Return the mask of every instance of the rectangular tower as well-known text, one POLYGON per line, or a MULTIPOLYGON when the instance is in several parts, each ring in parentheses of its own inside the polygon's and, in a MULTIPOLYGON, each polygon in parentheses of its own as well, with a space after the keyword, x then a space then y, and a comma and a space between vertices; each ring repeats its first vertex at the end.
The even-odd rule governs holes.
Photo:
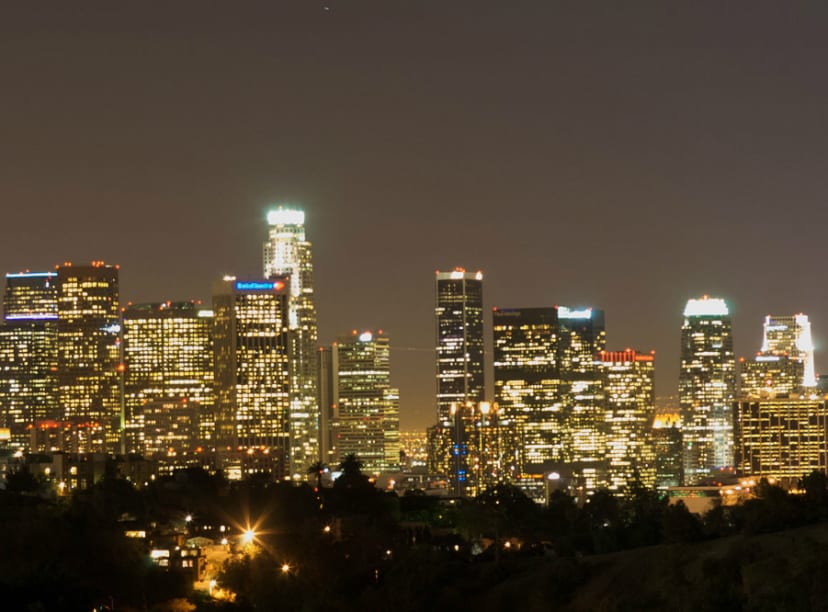
POLYGON ((494 347, 494 382, 495 398, 501 420, 501 427, 510 424, 515 437, 505 437, 503 441, 503 474, 514 476, 530 472, 543 472, 542 463, 563 461, 564 451, 560 374, 558 364, 558 337, 559 333, 557 307, 508 309, 495 308, 493 312, 494 347))
POLYGON ((651 439, 651 427, 655 414, 654 375, 655 358, 654 353, 643 353, 628 349, 624 351, 599 353, 606 407, 606 454, 608 461, 608 479, 610 491, 625 492, 634 482, 649 489, 655 485, 655 457, 651 439))
POLYGON ((319 430, 320 414, 317 386, 317 319, 314 296, 312 254, 311 243, 306 239, 304 211, 295 208, 279 207, 268 213, 269 234, 263 248, 264 274, 266 280, 289 275, 288 302, 288 324, 291 331, 291 351, 290 446, 290 472, 295 477, 304 477, 309 466, 320 459, 319 430))
POLYGON ((57 372, 58 396, 64 419, 72 424, 72 438, 67 449, 76 452, 123 452, 121 394, 119 284, 119 268, 96 261, 89 265, 76 266, 65 264, 58 267, 57 372))
POLYGON ((214 422, 212 312, 193 302, 163 302, 128 305, 123 312, 124 395, 128 449, 133 452, 155 456, 170 456, 170 461, 185 465, 197 463, 194 453, 200 446, 204 452, 214 447, 214 422), (172 417, 166 414, 171 411, 180 413, 177 422, 173 418, 171 422, 179 430, 186 430, 190 435, 174 435, 163 427, 172 417), (190 414, 194 422, 182 424, 190 414))
POLYGON ((681 362, 679 384, 679 398, 682 416, 683 454, 683 467, 685 484, 695 484, 712 470, 733 466, 733 436, 732 405, 735 395, 735 362, 733 350, 732 327, 728 308, 724 300, 706 296, 689 300, 685 309, 681 337, 681 362))
POLYGON ((333 427, 333 442, 336 454, 336 461, 341 462, 347 454, 354 454, 361 460, 367 473, 399 471, 399 391, 391 386, 390 371, 390 340, 381 331, 376 333, 366 332, 340 337, 332 347, 333 403, 335 407, 333 427))
POLYGON ((561 382, 561 397, 564 427, 564 460, 571 464, 573 471, 588 492, 607 484, 606 431, 604 400, 601 369, 596 357, 606 347, 606 335, 603 311, 595 308, 574 308, 558 306, 559 329, 558 360, 561 382))
POLYGON ((772 478, 796 485, 797 481, 815 469, 824 473, 828 467, 828 402, 825 397, 801 398, 797 397, 746 398, 737 402, 735 419, 736 465, 741 473, 752 476, 772 478))
POLYGON ((436 374, 437 424, 429 434, 430 453, 429 462, 430 471, 450 476, 456 493, 462 493, 468 485, 470 445, 473 441, 472 433, 477 407, 483 398, 485 389, 484 370, 484 354, 482 272, 470 273, 460 267, 451 272, 436 272, 436 374))
POLYGON ((763 327, 763 340, 761 351, 751 360, 740 359, 740 394, 744 396, 762 397, 773 397, 778 395, 812 393, 816 391, 817 382, 815 372, 813 344, 811 334, 811 325, 807 315, 799 314, 788 316, 778 316, 768 315, 765 319, 763 327))
POLYGON ((277 478, 291 476, 289 457, 291 420, 290 415, 290 334, 288 321, 289 277, 279 277, 266 281, 246 281, 226 277, 214 286, 213 308, 214 323, 216 419, 217 444, 222 461, 226 464, 241 458, 246 459, 246 454, 260 456, 277 478))
POLYGON ((36 423, 60 421, 56 392, 57 346, 57 272, 25 272, 6 275, 6 284, 3 303, 4 321, 0 329, 0 412, 5 426, 10 429, 12 447, 19 450, 46 451, 50 448, 30 448, 31 430, 36 423))

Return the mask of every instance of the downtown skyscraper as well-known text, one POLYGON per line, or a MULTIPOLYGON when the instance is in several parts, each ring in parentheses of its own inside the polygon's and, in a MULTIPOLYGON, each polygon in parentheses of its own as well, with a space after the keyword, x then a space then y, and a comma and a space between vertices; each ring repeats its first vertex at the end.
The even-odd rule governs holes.
POLYGON ((287 277, 275 277, 268 281, 246 280, 226 277, 214 286, 213 296, 215 368, 216 434, 218 463, 233 477, 237 478, 254 471, 269 471, 278 479, 291 476, 290 463, 291 391, 289 308, 290 290, 287 277))
POLYGON ((652 425, 655 415, 655 354, 628 350, 613 352, 602 351, 599 356, 606 407, 606 454, 608 462, 608 482, 610 490, 617 492, 627 490, 634 481, 647 488, 654 487, 656 475, 654 448, 652 442, 652 425))
POLYGON ((374 474, 398 470, 400 459, 399 426, 399 390, 391 386, 390 353, 390 339, 381 332, 364 331, 360 333, 355 332, 348 336, 342 336, 331 347, 332 403, 334 410, 332 426, 335 461, 340 462, 349 454, 354 454, 363 462, 365 472, 374 474))
POLYGON ((194 455, 197 448, 203 444, 207 449, 213 448, 215 424, 213 384, 214 372, 212 334, 212 312, 191 301, 129 304, 122 312, 124 379, 124 396, 127 444, 128 450, 183 465, 187 462, 196 464, 198 459, 194 455))
POLYGON ((56 393, 57 347, 57 272, 23 272, 6 275, 6 285, 3 302, 4 321, 0 328, 0 412, 4 426, 10 430, 12 448, 36 451, 49 449, 30 448, 31 432, 32 427, 45 426, 60 420, 56 393))
POLYGON ((600 364, 597 355, 606 348, 606 334, 603 310, 590 307, 574 308, 559 306, 557 310, 559 325, 558 363, 561 376, 561 397, 563 416, 564 459, 571 464, 574 471, 585 490, 592 491, 607 484, 606 435, 606 415, 600 364))
POLYGON ((773 396, 796 393, 814 393, 816 389, 816 380, 814 358, 814 350, 809 319, 805 313, 787 316, 778 316, 768 315, 765 319, 763 327, 763 340, 761 350, 751 360, 740 359, 740 396, 773 396))
POLYGON ((320 459, 319 429, 320 423, 320 411, 317 387, 317 317, 314 297, 311 243, 307 240, 305 230, 305 215, 302 210, 286 207, 280 207, 268 213, 269 234, 263 248, 264 278, 270 279, 287 275, 289 279, 289 291, 287 321, 290 331, 290 351, 291 357, 289 422, 290 442, 290 469, 292 476, 304 475, 308 466, 320 459))
POLYGON ((681 357, 679 387, 679 398, 682 420, 684 484, 694 484, 714 469, 732 466, 734 462, 733 403, 735 397, 735 362, 733 349, 732 326, 728 307, 723 299, 704 297, 687 301, 681 333, 681 357))
POLYGON ((77 452, 122 452, 123 414, 121 400, 119 281, 119 268, 97 260, 89 265, 62 264, 57 271, 58 296, 57 343, 57 374, 58 398, 64 420, 70 424, 72 433, 68 449, 77 452))
POLYGON ((493 312, 494 362, 494 393, 502 425, 511 426, 513 435, 504 437, 503 450, 504 474, 515 476, 539 470, 541 465, 548 462, 561 462, 564 458, 564 430, 558 350, 559 329, 557 307, 540 308, 495 308, 493 312))
POLYGON ((430 448, 429 466, 432 473, 450 474, 456 490, 460 491, 467 485, 469 452, 473 452, 471 430, 475 421, 475 412, 484 395, 483 274, 479 272, 471 273, 459 267, 450 272, 436 272, 436 303, 435 308, 436 330, 436 385, 437 423, 429 432, 430 448))

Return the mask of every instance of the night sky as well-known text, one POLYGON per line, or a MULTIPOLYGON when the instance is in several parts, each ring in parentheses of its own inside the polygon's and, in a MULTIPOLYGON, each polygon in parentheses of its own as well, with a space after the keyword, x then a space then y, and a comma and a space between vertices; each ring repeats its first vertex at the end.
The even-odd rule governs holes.
MULTIPOLYGON (((610 349, 656 349, 658 394, 676 393, 681 314, 686 299, 706 293, 726 298, 733 311, 737 356, 758 351, 764 314, 809 313, 820 349, 828 337, 828 285, 824 280, 828 182, 828 13, 828 4, 813 2, 591 2, 381 1, 201 2, 22 2, 0 8, 0 270, 47 269, 62 261, 120 263, 122 298, 134 301, 209 299, 211 282, 225 273, 259 276, 267 206, 288 201, 304 205, 314 258, 320 338, 324 343, 353 328, 383 328, 392 338, 394 381, 401 389, 403 429, 426 427, 434 418, 434 271, 460 265, 485 272, 486 306, 594 305, 605 309, 610 349)), ((817 369, 828 363, 818 352, 817 369)))

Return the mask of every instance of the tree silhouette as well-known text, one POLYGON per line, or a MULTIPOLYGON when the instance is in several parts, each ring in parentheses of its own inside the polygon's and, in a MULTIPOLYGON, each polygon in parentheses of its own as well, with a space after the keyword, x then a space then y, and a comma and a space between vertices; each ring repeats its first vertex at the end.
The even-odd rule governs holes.
POLYGON ((315 477, 316 483, 316 489, 321 491, 322 485, 322 477, 328 466, 321 461, 317 461, 310 465, 306 473, 315 477))

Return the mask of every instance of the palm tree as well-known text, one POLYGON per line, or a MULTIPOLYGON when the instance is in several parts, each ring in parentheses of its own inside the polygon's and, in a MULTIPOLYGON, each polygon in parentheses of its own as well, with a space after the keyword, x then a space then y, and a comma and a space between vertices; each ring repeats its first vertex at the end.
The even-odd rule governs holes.
POLYGON ((362 473, 362 469, 364 464, 354 453, 348 453, 342 460, 339 465, 339 469, 342 473, 335 481, 334 486, 338 488, 355 488, 374 487, 367 476, 362 473))
POLYGON ((348 453, 339 464, 339 469, 344 475, 355 476, 361 475, 364 464, 355 453, 348 453))
POLYGON ((321 491, 322 485, 322 477, 327 469, 327 465, 321 461, 317 461, 310 465, 306 473, 314 476, 316 480, 316 489, 321 491))

